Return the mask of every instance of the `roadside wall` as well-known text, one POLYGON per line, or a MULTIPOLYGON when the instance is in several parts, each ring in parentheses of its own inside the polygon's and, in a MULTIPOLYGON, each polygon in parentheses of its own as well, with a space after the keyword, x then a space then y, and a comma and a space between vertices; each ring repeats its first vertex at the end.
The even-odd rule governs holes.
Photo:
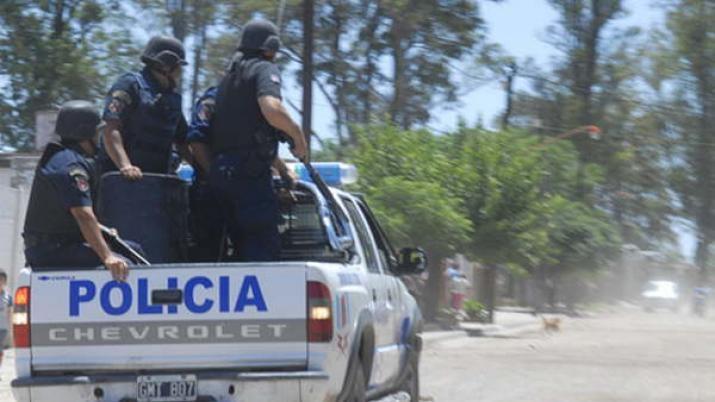
POLYGON ((32 180, 32 174, 38 157, 34 155, 0 155, 0 269, 7 271, 9 284, 12 289, 16 276, 24 266, 25 262, 23 251, 23 243, 21 235, 27 206, 29 199, 29 191, 32 180))

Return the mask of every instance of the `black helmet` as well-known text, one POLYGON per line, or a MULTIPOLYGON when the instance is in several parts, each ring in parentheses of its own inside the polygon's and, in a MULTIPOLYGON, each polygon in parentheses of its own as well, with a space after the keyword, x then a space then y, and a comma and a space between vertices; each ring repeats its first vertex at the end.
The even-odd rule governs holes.
POLYGON ((97 131, 97 127, 101 121, 99 113, 92 103, 84 100, 73 100, 65 103, 61 106, 57 119, 55 127, 55 131, 62 139, 78 141, 90 139, 96 135, 97 131))
POLYGON ((180 41, 172 37, 164 36, 154 36, 149 40, 141 57, 142 62, 146 64, 159 64, 167 68, 172 68, 179 64, 182 65, 186 65, 184 46, 180 41))
POLYGON ((238 50, 243 52, 258 51, 269 51, 278 52, 281 45, 278 28, 271 22, 264 20, 252 20, 245 25, 243 29, 239 45, 238 50))

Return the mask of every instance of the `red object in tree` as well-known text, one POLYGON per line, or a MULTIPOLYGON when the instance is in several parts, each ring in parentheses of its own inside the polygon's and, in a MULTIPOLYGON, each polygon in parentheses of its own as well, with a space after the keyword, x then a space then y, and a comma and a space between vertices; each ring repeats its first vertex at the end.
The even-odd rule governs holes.
POLYGON ((585 129, 588 134, 592 139, 596 140, 600 138, 601 130, 598 126, 592 125, 587 125, 589 126, 585 126, 585 129))

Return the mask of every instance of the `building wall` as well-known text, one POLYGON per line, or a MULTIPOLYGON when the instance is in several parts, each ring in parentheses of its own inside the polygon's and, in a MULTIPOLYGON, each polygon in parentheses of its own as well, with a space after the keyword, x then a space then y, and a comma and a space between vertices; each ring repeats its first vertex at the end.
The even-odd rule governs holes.
POLYGON ((37 159, 37 155, 0 155, 0 268, 7 272, 9 284, 12 289, 17 274, 25 265, 23 249, 22 232, 32 179, 32 175, 37 159))

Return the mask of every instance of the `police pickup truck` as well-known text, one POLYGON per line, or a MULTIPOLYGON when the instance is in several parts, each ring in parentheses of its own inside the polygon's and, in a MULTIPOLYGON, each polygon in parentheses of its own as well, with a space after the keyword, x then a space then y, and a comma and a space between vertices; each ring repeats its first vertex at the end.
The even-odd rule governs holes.
MULTIPOLYGON (((17 402, 42 401, 180 402, 189 401, 365 401, 403 390, 418 401, 422 318, 416 303, 398 276, 421 271, 425 263, 424 253, 418 248, 404 249, 396 254, 372 212, 362 197, 302 179, 281 203, 282 261, 266 263, 175 263, 132 267, 127 283, 113 281, 106 270, 22 271, 18 279, 13 320, 17 376, 11 384, 17 402)), ((341 163, 316 167, 337 185, 350 169, 341 163)))

